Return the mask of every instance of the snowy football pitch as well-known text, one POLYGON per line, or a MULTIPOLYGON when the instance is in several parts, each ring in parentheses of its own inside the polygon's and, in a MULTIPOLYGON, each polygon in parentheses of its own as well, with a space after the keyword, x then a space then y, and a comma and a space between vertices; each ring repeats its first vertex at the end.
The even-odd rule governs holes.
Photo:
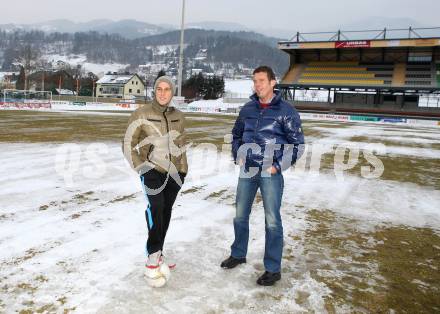
MULTIPOLYGON (((282 210, 285 239, 282 279, 275 287, 260 287, 254 282, 263 271, 264 219, 261 197, 257 194, 252 213, 248 263, 227 272, 218 266, 228 254, 233 234, 234 199, 238 172, 231 163, 224 137, 231 130, 235 117, 187 114, 189 139, 193 144, 189 151, 190 174, 177 199, 164 254, 178 263, 166 287, 158 289, 149 288, 143 278, 146 225, 144 215, 145 204, 139 180, 129 169, 122 156, 121 146, 128 115, 112 113, 60 113, 0 110, 0 313, 240 313, 314 313, 389 312, 440 312, 440 129, 386 125, 304 120, 303 125, 309 149, 298 167, 285 173, 285 187, 282 210), (361 173, 371 167, 364 156, 370 150, 383 164, 383 173, 377 178, 369 178, 361 173), (347 170, 338 169, 335 151, 349 147, 356 163, 347 170)), ((344 161, 351 159, 347 149, 344 161)))

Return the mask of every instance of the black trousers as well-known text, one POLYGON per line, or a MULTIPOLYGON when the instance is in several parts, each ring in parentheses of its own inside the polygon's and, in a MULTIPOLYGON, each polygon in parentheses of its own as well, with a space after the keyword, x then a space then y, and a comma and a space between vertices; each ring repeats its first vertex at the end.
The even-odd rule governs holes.
MULTIPOLYGON (((152 169, 141 176, 141 179, 145 187, 144 191, 147 201, 147 207, 145 213, 148 229, 148 237, 146 245, 146 250, 148 255, 163 249, 165 238, 169 225, 171 219, 172 207, 176 199, 178 193, 181 187, 168 173, 162 173, 152 169)), ((184 174, 179 173, 182 183, 184 180, 184 174)))

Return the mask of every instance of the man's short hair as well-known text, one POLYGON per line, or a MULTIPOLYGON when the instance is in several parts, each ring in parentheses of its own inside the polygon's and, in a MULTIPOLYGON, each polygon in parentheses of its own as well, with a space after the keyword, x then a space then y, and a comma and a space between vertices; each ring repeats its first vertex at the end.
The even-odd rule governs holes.
POLYGON ((263 65, 258 67, 253 71, 253 75, 255 75, 257 73, 262 73, 262 72, 266 73, 269 80, 269 81, 274 80, 276 80, 275 74, 271 67, 263 65))

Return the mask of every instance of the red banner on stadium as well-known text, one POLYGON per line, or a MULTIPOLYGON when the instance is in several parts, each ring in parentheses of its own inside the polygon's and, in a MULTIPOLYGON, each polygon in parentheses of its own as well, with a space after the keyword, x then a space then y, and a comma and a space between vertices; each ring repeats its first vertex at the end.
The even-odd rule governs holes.
POLYGON ((370 40, 360 40, 358 41, 339 41, 335 42, 335 48, 369 48, 370 46, 370 40))

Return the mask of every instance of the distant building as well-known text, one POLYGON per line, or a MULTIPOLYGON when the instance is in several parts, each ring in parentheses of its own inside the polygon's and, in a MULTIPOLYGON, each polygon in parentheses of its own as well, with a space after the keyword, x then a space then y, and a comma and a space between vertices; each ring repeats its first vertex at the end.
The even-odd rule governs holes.
POLYGON ((224 71, 223 76, 227 77, 228 78, 233 78, 235 74, 235 69, 233 68, 226 68, 222 71, 224 71))
POLYGON ((139 65, 138 69, 140 73, 147 74, 157 74, 160 70, 165 69, 169 66, 168 65, 164 63, 146 63, 148 64, 139 65))
POLYGON ((198 68, 195 68, 191 69, 191 75, 198 75, 198 74, 203 72, 203 70, 198 68))
POLYGON ((73 91, 68 89, 61 89, 57 88, 55 89, 58 94, 59 95, 72 96, 76 95, 76 92, 73 91))
POLYGON ((196 55, 194 59, 196 60, 203 61, 201 60, 206 60, 208 55, 207 50, 208 49, 199 49, 199 50, 196 55))
POLYGON ((16 82, 18 78, 19 74, 19 72, 0 72, 0 89, 15 89, 16 87, 16 82))
POLYGON ((141 78, 136 74, 123 74, 125 75, 117 74, 107 74, 97 81, 96 92, 96 96, 99 97, 114 98, 131 99, 137 97, 145 97, 145 85, 141 78))
POLYGON ((70 65, 66 62, 61 60, 57 60, 59 61, 56 61, 56 68, 58 69, 62 69, 67 67, 70 65))

